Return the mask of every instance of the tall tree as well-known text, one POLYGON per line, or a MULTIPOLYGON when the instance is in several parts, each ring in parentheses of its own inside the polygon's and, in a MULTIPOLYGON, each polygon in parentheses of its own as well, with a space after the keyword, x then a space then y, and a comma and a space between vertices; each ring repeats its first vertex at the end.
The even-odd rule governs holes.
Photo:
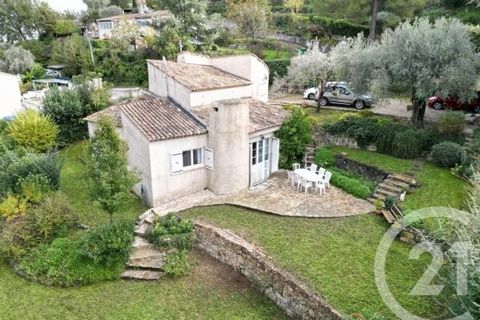
POLYGON ((375 39, 376 35, 377 20, 377 16, 379 11, 380 5, 380 1, 382 0, 372 0, 372 10, 370 22, 370 26, 368 39, 369 41, 373 41, 375 39))
POLYGON ((3 61, 0 61, 0 69, 8 73, 17 74, 22 74, 27 71, 30 70, 34 63, 34 57, 31 52, 20 47, 12 47, 6 50, 4 54, 5 58, 3 61))
POLYGON ((111 224, 113 221, 113 215, 119 212, 125 202, 132 198, 131 190, 134 184, 138 182, 138 176, 135 172, 128 170, 127 155, 127 147, 125 142, 121 140, 116 131, 116 127, 110 118, 103 118, 98 123, 98 127, 94 134, 94 136, 89 142, 87 148, 88 170, 90 185, 90 192, 92 197, 109 215, 111 224))
POLYGON ((342 63, 338 65, 339 74, 344 80, 349 80, 356 91, 360 92, 369 90, 379 97, 387 97, 401 90, 409 95, 413 106, 412 121, 422 124, 424 115, 426 98, 435 93, 441 96, 456 95, 461 99, 469 99, 473 93, 478 77, 476 70, 478 60, 468 34, 469 28, 456 19, 450 19, 442 18, 432 23, 426 18, 422 18, 412 21, 408 21, 401 24, 394 30, 385 30, 378 42, 369 43, 361 36, 342 44, 339 51, 342 56, 342 63))
POLYGON ((302 88, 313 83, 318 86, 319 96, 317 107, 317 112, 320 111, 321 104, 320 102, 326 88, 327 82, 334 80, 335 74, 335 69, 337 64, 336 49, 329 52, 323 52, 316 46, 312 46, 314 47, 304 54, 293 58, 289 67, 287 75, 283 78, 275 79, 272 90, 277 91, 285 89, 289 90, 293 87, 302 88))
POLYGON ((35 31, 34 12, 33 4, 31 0, 0 0, 0 34, 9 42, 13 42, 19 40, 26 40, 31 37, 32 37, 35 31))
POLYGON ((270 0, 226 0, 228 17, 234 21, 237 25, 240 33, 248 35, 255 41, 259 34, 268 30, 270 14, 271 13, 270 0))

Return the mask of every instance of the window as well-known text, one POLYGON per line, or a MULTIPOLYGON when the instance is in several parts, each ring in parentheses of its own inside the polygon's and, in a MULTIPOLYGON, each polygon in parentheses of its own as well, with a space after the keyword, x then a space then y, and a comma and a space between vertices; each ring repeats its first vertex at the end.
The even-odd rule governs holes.
POLYGON ((99 22, 99 28, 105 30, 109 30, 113 29, 113 25, 111 21, 107 21, 103 22, 99 22))
POLYGON ((148 26, 150 24, 150 20, 148 19, 136 19, 136 22, 138 26, 143 27, 148 26))
POLYGON ((252 165, 255 165, 257 162, 257 142, 253 142, 255 143, 252 143, 252 165))
POLYGON ((270 152, 270 143, 269 145, 270 140, 268 139, 266 139, 264 143, 265 145, 265 161, 268 161, 269 160, 270 152))
POLYGON ((258 163, 262 163, 263 161, 263 152, 264 144, 264 140, 260 140, 259 143, 258 159, 258 163))
POLYGON ((202 149, 194 149, 192 150, 183 151, 182 154, 182 163, 184 168, 187 167, 196 166, 202 164, 202 149))

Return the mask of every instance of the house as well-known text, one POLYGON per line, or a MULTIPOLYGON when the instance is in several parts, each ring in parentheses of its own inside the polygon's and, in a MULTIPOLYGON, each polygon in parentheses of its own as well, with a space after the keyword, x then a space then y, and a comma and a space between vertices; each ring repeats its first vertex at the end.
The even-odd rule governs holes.
POLYGON ((0 105, 0 119, 11 119, 16 113, 22 109, 22 103, 20 87, 20 81, 19 76, 11 74, 0 72, 0 86, 2 89, 2 102, 0 105))
POLYGON ((262 182, 278 169, 279 151, 279 142, 274 136, 287 114, 281 107, 268 104, 268 67, 254 55, 247 55, 218 58, 210 58, 189 53, 183 53, 178 56, 177 62, 148 60, 149 84, 149 93, 124 104, 110 107, 86 118, 90 135, 94 134, 97 122, 103 115, 112 118, 117 126, 119 134, 127 143, 129 165, 141 173, 141 181, 134 189, 149 205, 155 206, 207 188, 218 194, 232 194, 262 182))
POLYGON ((103 39, 107 39, 112 37, 112 33, 113 31, 123 19, 124 19, 130 23, 138 25, 140 29, 140 32, 144 35, 149 34, 152 30, 150 25, 154 19, 161 19, 166 18, 171 16, 170 12, 166 10, 156 10, 158 11, 146 12, 141 11, 137 13, 125 14, 108 17, 97 19, 96 30, 97 28, 96 38, 103 39))

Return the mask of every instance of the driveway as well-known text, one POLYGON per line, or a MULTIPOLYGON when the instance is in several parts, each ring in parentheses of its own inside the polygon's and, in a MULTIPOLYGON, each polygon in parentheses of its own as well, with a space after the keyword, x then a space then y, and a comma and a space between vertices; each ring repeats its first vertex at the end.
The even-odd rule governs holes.
MULTIPOLYGON (((368 109, 379 115, 383 115, 410 120, 411 116, 411 112, 406 109, 410 101, 398 99, 388 99, 390 100, 383 101, 368 109)), ((270 102, 282 104, 293 104, 316 107, 317 103, 314 101, 303 99, 303 95, 293 94, 277 96, 272 96, 270 102)), ((470 114, 465 114, 465 118, 467 125, 464 132, 468 135, 472 133, 474 128, 480 124, 480 115, 473 116, 470 114)), ((445 111, 441 110, 434 110, 427 107, 425 115, 425 120, 429 122, 437 122, 445 111)), ((351 111, 355 111, 354 107, 332 106, 328 106, 323 108, 351 111)))

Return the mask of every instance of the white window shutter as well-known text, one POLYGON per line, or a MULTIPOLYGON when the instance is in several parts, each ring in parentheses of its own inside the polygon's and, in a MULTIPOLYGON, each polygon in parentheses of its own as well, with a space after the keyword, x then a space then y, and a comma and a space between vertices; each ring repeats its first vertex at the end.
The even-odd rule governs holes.
POLYGON ((278 171, 279 157, 279 149, 280 143, 278 139, 274 138, 272 138, 271 157, 271 162, 272 160, 271 167, 271 172, 275 172, 278 171))
POLYGON ((204 164, 207 169, 214 170, 214 159, 213 150, 209 148, 204 148, 204 164))
POLYGON ((183 171, 183 160, 182 153, 177 153, 179 154, 171 154, 171 173, 174 174, 179 173, 183 171))

